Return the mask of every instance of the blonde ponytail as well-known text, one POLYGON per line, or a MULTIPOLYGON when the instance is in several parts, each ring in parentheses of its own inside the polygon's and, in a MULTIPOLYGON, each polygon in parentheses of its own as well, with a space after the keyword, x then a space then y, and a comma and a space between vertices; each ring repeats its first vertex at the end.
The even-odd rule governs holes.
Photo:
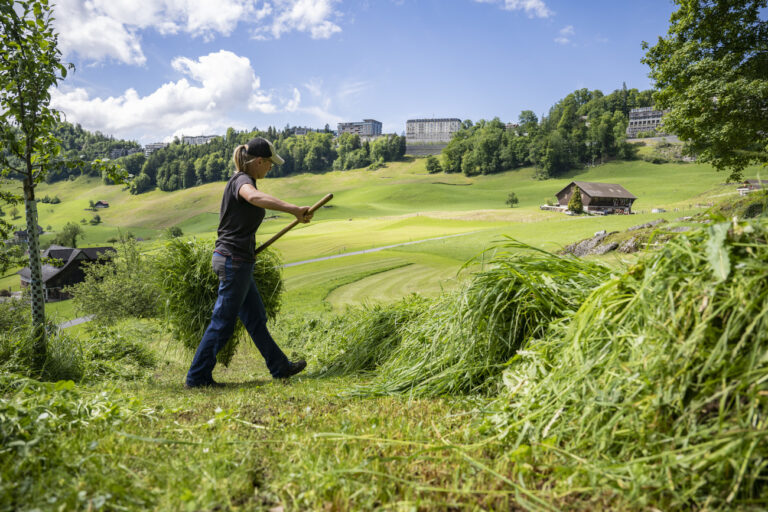
POLYGON ((245 172, 246 167, 247 147, 246 145, 240 145, 235 148, 233 155, 233 159, 236 171, 245 172))

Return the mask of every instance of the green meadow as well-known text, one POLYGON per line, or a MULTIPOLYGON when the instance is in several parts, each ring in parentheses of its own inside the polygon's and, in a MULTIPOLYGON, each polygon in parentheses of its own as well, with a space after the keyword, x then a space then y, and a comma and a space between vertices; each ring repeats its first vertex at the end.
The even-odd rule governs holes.
MULTIPOLYGON (((701 210, 708 203, 735 193, 735 186, 723 184, 724 175, 703 164, 651 164, 643 161, 615 162, 575 171, 555 180, 534 180, 531 167, 488 176, 469 177, 459 174, 427 174, 424 159, 410 159, 373 171, 364 170, 340 171, 261 180, 260 189, 297 204, 312 204, 326 193, 334 193, 334 200, 317 212, 311 224, 298 226, 276 244, 286 264, 380 247, 454 235, 462 236, 399 247, 380 252, 287 268, 288 303, 301 302, 316 287, 329 291, 328 299, 334 307, 363 300, 391 300, 415 290, 430 294, 451 286, 462 264, 505 235, 551 251, 601 230, 619 230, 660 217, 671 219, 701 210), (576 218, 539 210, 539 206, 572 180, 620 183, 638 197, 633 208, 638 215, 576 218), (378 258, 397 260, 396 268, 377 272, 375 277, 353 271, 359 260, 363 266, 374 265, 378 258), (516 208, 505 207, 505 199, 513 191, 521 201, 516 208), (362 275, 358 280, 338 284, 337 276, 362 275), (315 273, 329 276, 325 283, 317 283, 318 277, 306 278, 315 273), (650 214, 652 208, 666 208, 666 214, 650 214)), ((222 182, 169 193, 157 190, 134 196, 120 186, 109 186, 94 178, 82 178, 38 187, 37 196, 59 196, 61 204, 38 204, 40 224, 46 231, 42 241, 50 240, 67 222, 81 222, 85 235, 80 246, 107 245, 108 240, 129 234, 142 239, 146 252, 162 244, 164 229, 180 226, 185 236, 215 237, 222 182), (90 211, 88 201, 108 200, 110 208, 90 211), (102 222, 96 226, 86 223, 98 213, 102 222)), ((257 238, 262 242, 292 220, 287 214, 269 212, 257 238)), ((0 278, 0 287, 18 289, 18 279, 13 272, 0 278)), ((756 176, 758 167, 747 170, 745 177, 756 176)), ((22 228, 22 217, 15 222, 22 228)))

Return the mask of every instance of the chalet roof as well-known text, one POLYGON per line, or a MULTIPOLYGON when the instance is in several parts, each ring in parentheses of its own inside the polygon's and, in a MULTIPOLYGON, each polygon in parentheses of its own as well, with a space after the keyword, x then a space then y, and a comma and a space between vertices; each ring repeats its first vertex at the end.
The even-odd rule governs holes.
MULTIPOLYGON (((61 266, 56 266, 49 264, 43 264, 41 268, 43 281, 45 283, 72 265, 75 261, 96 261, 100 255, 110 252, 116 252, 113 247, 98 247, 78 249, 56 245, 52 245, 42 253, 43 258, 50 258, 63 261, 61 266)), ((31 280, 31 271, 29 267, 26 267, 17 272, 23 280, 27 281, 31 280)))
POLYGON ((578 181, 573 181, 555 195, 559 195, 570 187, 575 184, 584 193, 591 197, 625 198, 632 199, 637 199, 637 197, 632 194, 620 185, 616 184, 578 181))
POLYGON ((753 185, 764 186, 768 186, 768 180, 756 179, 748 179, 744 181, 744 185, 753 185))

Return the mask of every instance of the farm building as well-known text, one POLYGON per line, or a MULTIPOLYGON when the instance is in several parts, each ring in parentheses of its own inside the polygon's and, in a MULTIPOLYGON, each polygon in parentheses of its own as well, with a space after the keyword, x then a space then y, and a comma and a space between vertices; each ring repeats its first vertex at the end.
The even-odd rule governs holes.
POLYGON ((97 201, 94 205, 94 208, 109 208, 110 204, 106 201, 100 200, 101 201, 97 201))
POLYGON ((631 213, 631 207, 633 203, 637 198, 620 185, 616 184, 574 181, 558 192, 556 195, 560 209, 567 209, 571 197, 576 186, 580 189, 584 211, 588 213, 605 214, 616 213, 627 214, 631 213))
MULTIPOLYGON (((62 292, 62 288, 84 281, 85 276, 81 264, 99 261, 111 258, 111 254, 117 252, 111 247, 98 247, 81 249, 52 245, 42 253, 42 257, 61 261, 60 266, 49 263, 42 264, 42 274, 46 296, 46 300, 55 300, 69 298, 66 294, 62 292)), ((31 270, 27 267, 17 272, 20 276, 22 289, 28 287, 31 281, 31 270)))
MULTIPOLYGON (((14 241, 17 243, 28 243, 29 236, 27 230, 19 230, 14 232, 14 241)), ((43 234, 44 231, 42 227, 38 225, 38 234, 43 234)))

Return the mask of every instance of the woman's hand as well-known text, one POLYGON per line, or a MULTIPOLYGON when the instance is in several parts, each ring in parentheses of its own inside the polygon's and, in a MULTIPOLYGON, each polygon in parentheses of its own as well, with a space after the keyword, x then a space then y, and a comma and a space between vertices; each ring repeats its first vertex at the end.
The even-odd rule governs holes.
POLYGON ((313 216, 313 213, 309 211, 311 207, 305 206, 301 206, 296 208, 298 209, 293 213, 298 220, 302 223, 309 223, 313 216))

